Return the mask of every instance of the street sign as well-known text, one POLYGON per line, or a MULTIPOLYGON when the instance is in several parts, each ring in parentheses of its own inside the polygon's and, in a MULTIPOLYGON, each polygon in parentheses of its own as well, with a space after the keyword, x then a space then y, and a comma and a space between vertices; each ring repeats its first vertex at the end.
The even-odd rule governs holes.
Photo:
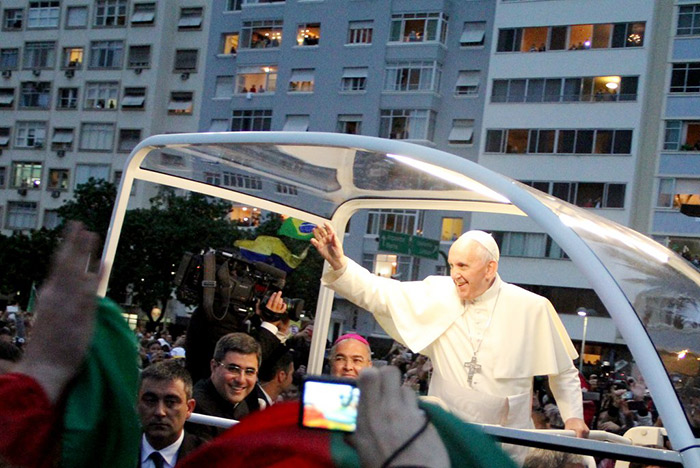
POLYGON ((411 237, 410 253, 415 256, 431 259, 438 259, 440 246, 440 242, 436 240, 415 236, 411 237))
POLYGON ((381 230, 379 236, 379 245, 378 249, 384 251, 388 251, 396 253, 406 254, 410 253, 411 235, 390 231, 381 230))

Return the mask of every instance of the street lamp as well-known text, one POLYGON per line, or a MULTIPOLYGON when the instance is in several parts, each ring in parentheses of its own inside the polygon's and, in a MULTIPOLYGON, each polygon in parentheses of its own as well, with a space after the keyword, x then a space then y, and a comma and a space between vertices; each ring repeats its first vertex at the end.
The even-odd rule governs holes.
POLYGON ((579 368, 580 373, 583 373, 583 369, 584 355, 586 339, 587 330, 588 314, 588 310, 582 307, 581 307, 576 310, 578 315, 584 318, 583 331, 581 349, 580 353, 579 368))

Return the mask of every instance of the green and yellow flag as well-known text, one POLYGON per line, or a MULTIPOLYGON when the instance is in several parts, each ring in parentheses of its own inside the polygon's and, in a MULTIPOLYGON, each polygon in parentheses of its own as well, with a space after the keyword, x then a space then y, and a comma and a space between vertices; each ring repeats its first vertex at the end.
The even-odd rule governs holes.
POLYGON ((311 223, 300 220, 295 218, 289 217, 283 223, 278 231, 278 235, 283 235, 291 238, 303 240, 310 240, 313 236, 312 230, 317 226, 311 223))

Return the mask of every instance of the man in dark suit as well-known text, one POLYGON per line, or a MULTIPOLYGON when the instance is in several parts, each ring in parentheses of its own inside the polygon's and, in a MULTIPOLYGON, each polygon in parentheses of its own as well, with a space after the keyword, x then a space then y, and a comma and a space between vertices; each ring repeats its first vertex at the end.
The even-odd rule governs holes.
POLYGON ((192 381, 188 372, 176 360, 167 360, 149 365, 142 373, 137 408, 140 416, 143 434, 140 450, 139 467, 144 468, 172 468, 190 452, 203 443, 203 439, 185 432, 184 427, 185 422, 190 416, 195 407, 192 381))

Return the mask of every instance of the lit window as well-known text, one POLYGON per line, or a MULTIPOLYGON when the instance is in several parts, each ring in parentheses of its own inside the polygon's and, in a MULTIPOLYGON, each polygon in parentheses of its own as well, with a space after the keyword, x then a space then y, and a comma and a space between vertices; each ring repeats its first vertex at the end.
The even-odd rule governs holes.
POLYGON ((146 88, 139 88, 127 87, 124 91, 124 95, 121 101, 121 106, 123 110, 137 109, 142 110, 145 106, 146 92, 146 88))
POLYGON ((245 94, 249 92, 257 93, 270 92, 276 92, 277 72, 278 70, 276 66, 245 66, 237 68, 236 83, 236 93, 241 94, 245 94))
POLYGON ((336 132, 340 133, 351 134, 361 134, 362 116, 360 115, 342 114, 338 116, 336 132))
POLYGON ((23 69, 53 68, 55 63, 55 42, 49 41, 43 42, 29 42, 25 43, 23 58, 23 69))
POLYGON ((36 202, 10 201, 7 204, 7 217, 5 227, 6 229, 19 230, 30 230, 36 228, 38 213, 38 206, 36 202))
POLYGON ((460 38, 460 45, 464 47, 484 46, 484 42, 486 26, 486 22, 465 22, 463 28, 462 34, 460 38))
POLYGON ((309 115, 287 115, 282 131, 304 132, 308 131, 309 123, 309 115))
POLYGON ((446 217, 442 218, 441 241, 455 241, 462 234, 463 230, 463 218, 452 218, 446 217))
POLYGON ((84 108, 90 110, 98 109, 117 110, 118 104, 119 84, 116 82, 90 82, 86 84, 85 93, 85 99, 84 108))
POLYGON ((305 24, 300 24, 297 29, 297 46, 318 46, 320 39, 320 23, 309 23, 305 24))
POLYGON ((72 150, 74 137, 72 128, 55 128, 51 141, 51 148, 53 151, 62 150, 72 150))
POLYGON ((62 67, 65 69, 77 69, 81 68, 83 61, 83 55, 84 55, 82 47, 67 47, 63 48, 62 67))
POLYGON ((119 134, 118 147, 118 151, 123 152, 131 152, 138 144, 141 140, 141 129, 120 129, 119 134))
POLYGON ((83 28, 87 26, 88 20, 88 7, 84 6, 70 6, 67 8, 66 21, 66 28, 83 28))
POLYGON ((170 101, 168 105, 168 114, 173 115, 192 115, 193 109, 193 92, 172 92, 170 97, 170 101))
POLYGON ((131 18, 131 25, 150 25, 154 24, 156 11, 156 7, 155 3, 138 3, 134 4, 133 11, 131 18))
POLYGON ((84 123, 81 128, 80 143, 80 149, 90 151, 110 151, 113 149, 114 133, 115 131, 113 123, 84 123))
POLYGON ((372 44, 373 26, 373 21, 369 20, 370 21, 353 21, 349 22, 348 35, 347 44, 372 44))
POLYGON ((13 173, 12 178, 12 184, 13 188, 39 188, 41 184, 42 164, 39 162, 15 162, 12 166, 13 173))
POLYGON ((181 8, 180 13, 180 17, 178 23, 178 29, 183 30, 200 29, 203 21, 203 8, 181 8))
POLYGON ((50 169, 47 184, 47 190, 67 190, 69 186, 69 170, 65 169, 50 169))
POLYGON ((129 47, 127 67, 132 68, 148 68, 150 65, 151 49, 150 45, 133 45, 129 47))
POLYGON ((178 49, 175 54, 174 67, 174 72, 191 72, 196 71, 197 64, 198 50, 196 49, 178 49))
POLYGON ((447 34, 448 16, 443 13, 412 13, 396 14, 392 15, 390 38, 390 42, 405 42, 410 43, 419 42, 438 41, 444 44, 447 34))
POLYGON ((448 138, 448 143, 455 145, 469 145, 473 143, 474 119, 454 119, 448 138))
POLYGON ((233 55, 237 53, 239 41, 239 33, 227 33, 222 35, 222 47, 221 54, 229 55, 233 55))
POLYGON ((126 16, 127 0, 96 0, 95 5, 95 16, 94 25, 103 27, 124 26, 126 23, 126 16))
POLYGON ((290 93, 299 92, 309 93, 314 91, 314 69, 292 69, 288 90, 290 93))
POLYGON ((60 6, 59 1, 31 1, 29 4, 29 8, 27 18, 27 28, 57 28, 59 24, 59 20, 60 6))
POLYGON ((271 48, 278 48, 282 40, 282 34, 283 20, 263 20, 261 21, 244 21, 241 31, 241 38, 240 49, 246 49, 271 48))
POLYGON ((366 89, 366 85, 368 73, 368 68, 364 67, 355 67, 351 68, 344 68, 341 80, 341 91, 346 92, 354 92, 363 91, 366 89))
POLYGON ((89 66, 94 69, 107 68, 121 68, 124 45, 123 41, 92 41, 90 48, 90 57, 89 66))
POLYGON ((472 96, 477 95, 479 90, 480 74, 478 70, 473 70, 471 71, 460 71, 458 77, 455 88, 455 95, 466 96, 472 96))
POLYGON ((78 88, 59 88, 58 93, 57 109, 76 109, 78 101, 78 88))

